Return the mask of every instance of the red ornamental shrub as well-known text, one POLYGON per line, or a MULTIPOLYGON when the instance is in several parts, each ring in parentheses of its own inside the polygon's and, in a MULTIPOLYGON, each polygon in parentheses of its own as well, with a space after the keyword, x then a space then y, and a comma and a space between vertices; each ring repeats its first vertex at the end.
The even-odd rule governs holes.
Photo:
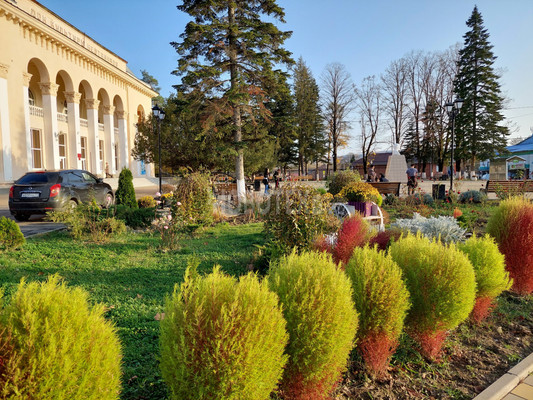
POLYGON ((333 249, 333 260, 338 263, 341 262, 345 265, 350 259, 355 248, 364 246, 372 236, 372 233, 368 224, 360 213, 355 213, 355 215, 345 219, 338 233, 336 245, 333 249))
POLYGON ((393 241, 395 241, 399 239, 401 235, 401 230, 385 230, 387 231, 380 232, 374 236, 369 240, 369 244, 372 248, 372 246, 377 245, 378 250, 385 251, 393 241))
POLYGON ((506 269, 513 280, 513 284, 511 290, 519 294, 528 294, 533 293, 533 203, 522 197, 516 197, 501 201, 500 205, 490 219, 487 226, 487 232, 496 239, 500 251, 504 254, 505 258, 506 269))

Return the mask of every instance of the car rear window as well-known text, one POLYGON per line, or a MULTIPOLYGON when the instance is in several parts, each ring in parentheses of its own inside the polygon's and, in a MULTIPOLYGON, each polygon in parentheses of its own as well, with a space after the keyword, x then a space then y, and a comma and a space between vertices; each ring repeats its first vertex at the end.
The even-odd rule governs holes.
POLYGON ((15 184, 40 184, 55 183, 58 178, 58 173, 28 173, 19 179, 15 184))

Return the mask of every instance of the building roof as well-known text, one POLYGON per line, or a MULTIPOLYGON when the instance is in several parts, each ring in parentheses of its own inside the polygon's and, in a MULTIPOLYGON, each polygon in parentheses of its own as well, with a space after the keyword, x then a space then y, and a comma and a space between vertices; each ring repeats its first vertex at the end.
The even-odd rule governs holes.
MULTIPOLYGON (((382 153, 369 154, 368 157, 368 162, 372 165, 379 166, 377 165, 382 165, 386 166, 388 162, 389 157, 392 155, 392 152, 380 152, 382 153)), ((354 161, 353 165, 356 166, 362 166, 363 162, 363 158, 361 157, 354 161)))
POLYGON ((506 147, 507 150, 513 153, 520 152, 533 151, 533 135, 519 143, 515 145, 506 147))

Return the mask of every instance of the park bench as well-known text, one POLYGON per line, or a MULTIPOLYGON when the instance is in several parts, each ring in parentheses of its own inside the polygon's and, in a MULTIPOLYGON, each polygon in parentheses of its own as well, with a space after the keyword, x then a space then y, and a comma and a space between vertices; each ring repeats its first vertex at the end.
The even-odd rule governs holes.
POLYGON ((400 194, 400 189, 401 183, 399 182, 367 182, 371 185, 378 190, 380 194, 393 194, 397 196, 401 195, 400 194))
POLYGON ((513 194, 513 193, 520 194, 520 193, 533 192, 533 181, 525 180, 488 180, 485 189, 485 193, 492 193, 501 192, 513 194))

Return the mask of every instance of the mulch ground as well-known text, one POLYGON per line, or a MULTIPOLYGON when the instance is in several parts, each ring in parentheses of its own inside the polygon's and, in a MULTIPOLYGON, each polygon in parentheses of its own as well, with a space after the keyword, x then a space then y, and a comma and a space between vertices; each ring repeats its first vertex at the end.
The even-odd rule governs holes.
POLYGON ((521 297, 505 292, 498 300, 498 305, 487 321, 478 326, 470 323, 464 323, 455 331, 450 333, 441 362, 433 363, 426 361, 416 350, 416 344, 406 336, 402 338, 402 342, 393 359, 386 375, 380 379, 373 379, 367 374, 359 356, 354 354, 350 369, 336 393, 335 399, 472 399, 521 360, 533 352, 533 296, 521 297))

